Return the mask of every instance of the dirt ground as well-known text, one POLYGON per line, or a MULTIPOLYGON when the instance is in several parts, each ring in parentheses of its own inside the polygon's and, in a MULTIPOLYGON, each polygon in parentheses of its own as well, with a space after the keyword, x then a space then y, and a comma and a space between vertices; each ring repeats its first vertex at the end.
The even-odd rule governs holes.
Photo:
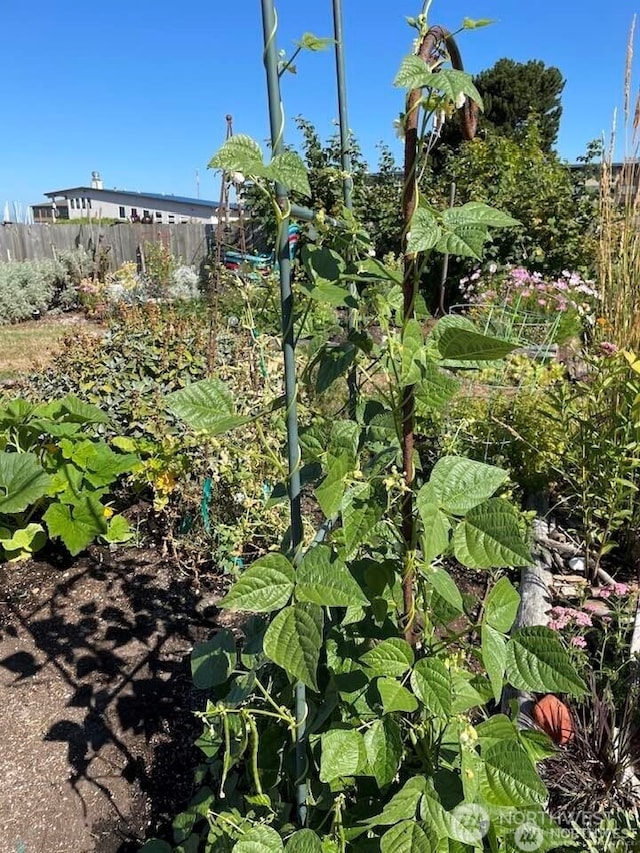
POLYGON ((221 590, 219 576, 201 577, 198 583, 152 551, 126 550, 113 555, 106 549, 98 549, 66 566, 36 562, 0 565, 0 779, 0 851, 11 853, 127 853, 138 849, 145 836, 166 826, 190 795, 197 750, 191 745, 198 729, 192 713, 197 700, 191 689, 188 655, 194 642, 210 636, 221 590))

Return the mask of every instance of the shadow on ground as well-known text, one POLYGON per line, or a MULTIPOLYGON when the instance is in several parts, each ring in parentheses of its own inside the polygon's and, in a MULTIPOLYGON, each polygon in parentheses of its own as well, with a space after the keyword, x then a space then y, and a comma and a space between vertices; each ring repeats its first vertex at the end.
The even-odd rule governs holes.
POLYGON ((153 552, 132 551, 115 559, 106 551, 97 551, 91 556, 62 569, 39 563, 0 568, 0 740, 16 749, 2 749, 0 771, 10 784, 0 796, 0 848, 35 853, 77 852, 120 853, 136 850, 147 833, 167 824, 190 795, 196 754, 192 744, 197 730, 187 658, 192 644, 212 633, 220 582, 218 576, 195 578, 158 559, 153 552), (36 817, 32 805, 40 799, 36 817))

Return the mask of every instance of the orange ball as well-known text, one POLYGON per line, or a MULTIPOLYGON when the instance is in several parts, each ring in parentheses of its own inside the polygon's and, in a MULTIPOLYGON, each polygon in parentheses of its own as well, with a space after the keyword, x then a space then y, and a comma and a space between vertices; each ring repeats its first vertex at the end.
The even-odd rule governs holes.
POLYGON ((566 745, 574 738, 575 730, 572 716, 568 706, 552 694, 547 694, 536 702, 533 709, 533 718, 537 726, 547 734, 558 745, 566 745))

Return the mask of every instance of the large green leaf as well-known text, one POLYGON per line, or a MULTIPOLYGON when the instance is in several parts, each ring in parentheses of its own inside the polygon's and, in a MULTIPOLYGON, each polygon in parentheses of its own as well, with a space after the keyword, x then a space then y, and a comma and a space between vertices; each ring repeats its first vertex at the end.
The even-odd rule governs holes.
POLYGON ((586 687, 584 681, 576 671, 567 652, 557 634, 543 625, 519 629, 508 642, 506 666, 508 681, 518 689, 535 692, 566 693, 577 696, 585 695, 586 687))
POLYGON ((511 629, 517 614, 520 602, 520 596, 507 577, 503 577, 498 580, 489 593, 486 599, 483 618, 486 623, 499 632, 506 633, 511 629))
POLYGON ((230 631, 224 630, 218 633, 211 640, 195 644, 191 653, 191 668, 194 685, 197 689, 206 690, 224 683, 233 669, 236 657, 236 646, 234 636, 230 631))
POLYGON ((524 806, 534 804, 542 805, 546 800, 548 793, 527 753, 520 744, 512 740, 507 740, 493 745, 483 753, 483 757, 480 787, 484 800, 490 805, 503 806, 524 806))
POLYGON ((417 508, 423 527, 422 543, 423 547, 423 559, 428 565, 448 548, 451 525, 448 518, 441 510, 439 496, 433 483, 429 482, 422 487, 417 494, 416 501, 417 508))
POLYGON ((248 422, 250 418, 238 416, 235 412, 233 398, 230 392, 224 383, 217 379, 206 379, 191 384, 166 396, 167 408, 194 430, 204 431, 211 435, 220 434, 248 422))
POLYGON ((209 168, 242 173, 248 176, 252 175, 261 176, 264 170, 263 157, 259 144, 245 134, 238 134, 228 139, 210 161, 209 168))
POLYGON ((344 563, 338 559, 330 547, 320 544, 309 549, 303 558, 297 572, 295 594, 298 601, 311 602, 321 606, 336 607, 346 607, 368 604, 368 599, 344 563))
POLYGON ((63 413, 65 421, 73 423, 84 424, 111 424, 111 418, 97 406, 85 402, 73 395, 69 394, 58 401, 61 413, 63 413))
POLYGON ((456 456, 444 456, 437 461, 432 471, 427 488, 420 489, 417 500, 419 509, 421 502, 431 502, 435 499, 444 511, 457 515, 463 515, 471 509, 487 500, 508 478, 508 473, 502 469, 495 466, 456 456))
POLYGON ((336 346, 328 344, 324 349, 318 361, 318 369, 315 386, 317 393, 322 393, 328 389, 335 380, 348 371, 355 360, 359 349, 350 341, 346 341, 336 346))
POLYGON ((461 225, 472 226, 485 226, 501 228, 516 226, 520 224, 517 220, 507 214, 481 202, 469 202, 459 207, 449 208, 443 211, 442 216, 444 222, 451 227, 455 228, 461 225))
POLYGON ((411 675, 411 685, 415 694, 428 711, 436 717, 446 717, 451 713, 452 701, 452 686, 450 672, 439 658, 424 658, 417 662, 411 675))
POLYGON ((429 361, 425 361, 421 366, 421 376, 415 387, 415 396, 418 403, 418 414, 422 407, 429 412, 440 411, 453 396, 459 388, 458 382, 435 365, 429 361))
POLYGON ((364 653, 359 660, 372 670, 372 675, 379 676, 401 677, 414 665, 414 653, 410 645, 405 641, 399 638, 390 638, 382 641, 372 649, 364 653))
POLYGON ((432 84, 430 83, 433 73, 423 59, 414 54, 408 54, 403 60, 400 68, 394 80, 393 86, 410 90, 424 87, 432 84))
POLYGON ((404 712, 410 713, 418 709, 418 702, 413 693, 393 678, 385 677, 381 677, 376 680, 376 687, 380 695, 383 707, 383 713, 404 712))
POLYGON ((382 837, 380 843, 380 853, 434 853, 435 849, 431 836, 427 834, 420 824, 414 821, 402 821, 388 830, 382 837))
POLYGON ((461 594, 455 582, 449 573, 441 566, 427 566, 422 568, 422 575, 440 597, 448 604, 461 613, 465 610, 461 594))
POLYGON ((368 483, 357 483, 347 490, 342 501, 341 511, 344 540, 347 558, 351 557, 361 544, 366 541, 368 535, 384 514, 385 506, 377 491, 368 483))
POLYGON ((478 260, 482 259, 483 250, 489 236, 487 228, 483 226, 463 225, 458 225, 455 229, 443 227, 435 248, 441 253, 464 257, 470 257, 478 260))
POLYGON ((403 755, 403 744, 401 732, 397 723, 390 717, 386 716, 381 720, 374 721, 364 734, 365 750, 369 767, 379 787, 384 788, 392 782, 398 771, 403 755))
POLYGON ((504 358, 516 348, 518 344, 491 336, 485 335, 473 329, 460 326, 448 325, 438 336, 437 344, 441 358, 446 360, 467 361, 476 361, 499 360, 504 358))
POLYGON ((22 512, 46 494, 51 484, 51 479, 38 462, 37 455, 30 453, 14 453, 0 452, 0 513, 7 514, 22 512))
POLYGON ((354 461, 351 454, 346 450, 335 456, 329 456, 327 463, 327 473, 325 479, 315 490, 315 494, 321 509, 328 519, 337 513, 340 507, 346 487, 345 477, 353 471, 354 461))
POLYGON ((51 504, 42 518, 47 525, 50 538, 60 538, 72 556, 75 556, 85 549, 96 537, 106 534, 108 529, 108 524, 104 511, 104 506, 94 496, 90 495, 79 500, 73 507, 57 502, 51 504))
POLYGON ((430 78, 429 82, 423 84, 429 86, 444 93, 452 102, 457 103, 461 95, 465 95, 473 101, 482 109, 483 105, 482 99, 476 87, 470 74, 460 70, 445 68, 440 68, 437 73, 430 78))
POLYGON ((338 778, 356 775, 366 760, 364 740, 362 734, 355 729, 332 729, 321 735, 321 758, 319 778, 324 782, 330 782, 338 778))
POLYGON ((310 603, 297 603, 279 612, 268 627, 264 639, 264 651, 268 658, 281 667, 294 679, 302 682, 317 692, 317 669, 322 645, 323 627, 323 613, 321 607, 310 603))
POLYGON ((434 212, 423 206, 418 206, 415 211, 412 218, 407 243, 407 252, 410 254, 416 254, 429 251, 434 248, 442 237, 442 231, 434 212))
POLYGON ((283 554, 271 553, 260 558, 242 573, 219 605, 225 609, 265 613, 280 609, 288 603, 293 592, 295 581, 295 572, 291 563, 283 554))
POLYGON ((503 690, 504 676, 506 665, 506 641, 503 635, 488 624, 483 624, 481 628, 481 652, 484 665, 492 687, 495 701, 499 702, 503 690))
POLYGON ((285 847, 286 853, 323 853, 323 847, 320 839, 315 832, 309 829, 301 829, 291 835, 287 842, 285 847))
POLYGON ((267 177, 289 189, 307 197, 312 196, 306 167, 300 155, 292 151, 286 151, 273 157, 265 170, 267 177))
POLYGON ((284 849, 282 840, 276 831, 271 827, 260 824, 251 826, 236 843, 233 848, 234 853, 281 853, 284 849))
POLYGON ((400 791, 395 794, 384 807, 381 814, 369 819, 367 823, 372 826, 387 825, 395 824, 402 820, 415 820, 419 803, 427 787, 427 781, 424 776, 417 776, 408 780, 400 791))
POLYGON ((471 509, 457 527, 453 536, 453 548, 456 559, 464 565, 473 568, 500 568, 529 565, 531 559, 531 555, 528 547, 523 540, 518 523, 518 517, 515 510, 508 501, 497 498, 493 498, 471 509))

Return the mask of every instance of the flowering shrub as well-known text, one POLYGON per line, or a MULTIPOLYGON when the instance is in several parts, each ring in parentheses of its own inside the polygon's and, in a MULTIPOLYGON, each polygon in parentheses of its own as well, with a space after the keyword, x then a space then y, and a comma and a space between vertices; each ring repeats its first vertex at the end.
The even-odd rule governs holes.
POLYGON ((584 280, 577 272, 565 270, 556 278, 546 277, 539 272, 532 272, 521 266, 500 268, 495 264, 490 264, 484 272, 479 269, 460 280, 460 293, 471 306, 509 306, 515 311, 525 312, 555 321, 560 314, 559 329, 555 340, 564 340, 580 332, 585 320, 589 321, 593 314, 598 294, 592 282, 584 280))

